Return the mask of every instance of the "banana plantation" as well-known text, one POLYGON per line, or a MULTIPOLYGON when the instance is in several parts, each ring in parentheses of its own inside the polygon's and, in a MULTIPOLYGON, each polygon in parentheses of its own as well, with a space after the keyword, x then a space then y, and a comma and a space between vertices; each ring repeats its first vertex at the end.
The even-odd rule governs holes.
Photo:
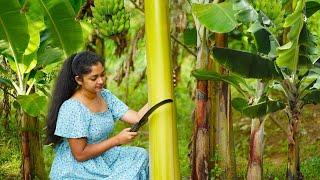
MULTIPOLYGON (((139 130, 139 134, 130 145, 146 148, 149 155, 149 177, 154 180, 176 180, 180 179, 205 180, 221 179, 276 180, 320 180, 320 4, 320 0, 104 0, 0 0, 0 179, 48 179, 55 153, 55 146, 46 142, 46 125, 49 105, 52 99, 52 94, 58 74, 65 60, 72 54, 83 51, 92 51, 105 59, 106 87, 132 109, 137 110, 147 102, 151 105, 168 98, 173 99, 173 103, 152 114, 147 123, 139 130)), ((118 121, 115 127, 115 134, 131 125, 118 121)))

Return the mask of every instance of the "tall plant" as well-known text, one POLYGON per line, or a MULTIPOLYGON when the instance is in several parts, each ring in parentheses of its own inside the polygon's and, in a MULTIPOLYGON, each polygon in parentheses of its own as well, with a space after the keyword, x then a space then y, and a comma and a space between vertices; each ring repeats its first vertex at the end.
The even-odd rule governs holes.
MULTIPOLYGON (((194 164, 193 175, 196 174, 198 178, 201 171, 207 172, 211 170, 205 166, 211 162, 208 159, 209 155, 214 156, 221 157, 216 162, 222 170, 222 173, 216 174, 212 174, 212 176, 223 178, 232 179, 236 178, 235 167, 235 160, 233 142, 233 136, 230 100, 230 89, 227 83, 221 82, 217 83, 213 86, 204 79, 198 79, 197 84, 197 103, 195 125, 193 136, 193 155, 195 160, 194 164), (197 161, 202 162, 207 169, 202 168, 197 161), (214 153, 208 151, 214 148, 208 149, 212 146, 216 148, 214 153), (214 131, 214 133, 209 133, 210 131, 214 131), (198 139, 207 139, 201 141, 198 139), (200 147, 205 146, 206 148, 200 147)), ((221 34, 231 30, 237 25, 235 19, 229 14, 233 14, 232 3, 220 1, 215 1, 212 3, 207 4, 196 2, 198 3, 193 4, 192 9, 197 27, 198 52, 197 61, 197 68, 204 69, 216 69, 217 72, 224 74, 228 74, 228 71, 222 67, 218 67, 218 64, 211 60, 208 52, 209 38, 210 32, 215 32, 215 45, 221 47, 227 46, 227 38, 226 34, 221 34), (221 25, 219 26, 210 26, 217 22, 221 25), (201 31, 201 27, 205 29, 205 31, 201 31), (203 36, 199 36, 204 32, 203 36), (221 22, 231 22, 222 24, 224 23, 221 22)))
MULTIPOLYGON (((208 84, 207 81, 196 81, 196 101, 194 125, 193 133, 192 138, 191 156, 190 157, 192 170, 191 174, 191 178, 196 180, 205 179, 209 178, 208 170, 209 158, 209 138, 208 123, 209 125, 207 109, 208 92, 207 88, 208 84)), ((207 39, 208 33, 207 29, 196 20, 195 21, 197 36, 197 68, 207 68, 208 64, 209 57, 209 53, 207 45, 207 39)), ((208 0, 202 1, 197 1, 197 3, 208 3, 208 0)))
POLYGON ((284 70, 282 71, 284 78, 279 84, 281 85, 285 94, 287 107, 286 112, 289 120, 288 129, 289 132, 288 137, 288 156, 287 175, 288 179, 299 179, 303 178, 302 174, 300 171, 299 144, 299 132, 298 128, 300 121, 300 117, 301 111, 305 104, 312 103, 319 103, 319 99, 314 95, 319 93, 319 90, 314 90, 313 87, 315 80, 310 82, 310 77, 307 75, 312 75, 317 72, 313 72, 312 66, 319 57, 315 47, 316 45, 314 37, 309 31, 306 25, 305 19, 306 17, 305 13, 306 11, 306 0, 300 0, 298 1, 292 1, 292 5, 293 13, 286 18, 284 25, 284 27, 290 29, 284 38, 284 45, 277 49, 278 56, 276 60, 277 65, 284 70), (301 68, 302 65, 306 67, 301 68))
MULTIPOLYGON (((286 107, 286 113, 289 119, 289 130, 288 139, 289 143, 288 152, 288 166, 287 175, 288 179, 297 179, 302 178, 299 165, 298 130, 299 116, 304 105, 311 103, 320 103, 316 98, 319 92, 315 87, 318 70, 315 70, 314 63, 319 57, 316 51, 314 37, 307 28, 304 18, 305 0, 300 0, 291 4, 294 10, 292 14, 288 15, 285 20, 284 27, 287 33, 286 36, 287 41, 283 41, 283 45, 279 46, 279 42, 266 28, 257 23, 253 23, 250 29, 253 33, 257 42, 258 54, 253 54, 245 52, 222 48, 214 48, 212 54, 218 62, 233 72, 248 78, 255 78, 262 79, 274 86, 268 86, 265 91, 267 95, 269 90, 278 91, 282 91, 285 96, 275 100, 282 100, 286 107), (275 89, 274 87, 281 87, 275 89)), ((254 101, 254 104, 258 110, 264 109, 263 112, 268 112, 276 107, 274 103, 268 104, 274 97, 262 98, 268 102, 261 104, 259 98, 254 101)), ((250 116, 254 118, 252 122, 252 133, 257 133, 260 128, 263 123, 260 118, 259 122, 255 119, 263 117, 266 113, 260 112, 250 116), (261 125, 255 126, 257 121, 261 125)), ((256 151, 251 150, 254 144, 254 140, 259 140, 259 136, 251 138, 249 161, 248 174, 249 179, 255 178, 255 176, 250 176, 250 166, 251 160, 262 160, 253 156, 256 151)), ((249 17, 254 17, 255 11, 251 11, 250 8, 243 9, 242 7, 239 14, 246 19, 249 17)), ((240 84, 235 81, 230 81, 230 77, 219 77, 218 80, 227 80, 234 84, 240 84)), ((238 1, 235 7, 238 8, 242 6, 244 1, 238 1)), ((256 97, 260 97, 261 93, 258 93, 256 97)), ((264 16, 261 20, 267 20, 264 16)), ((259 172, 262 174, 261 166, 259 172)), ((308 15, 308 5, 306 11, 308 15)), ((253 114, 255 111, 251 111, 253 114)))
MULTIPOLYGON (((166 98, 173 98, 173 93, 171 67, 170 46, 168 13, 169 1, 157 0, 147 0, 145 3, 145 11, 146 15, 145 23, 146 41, 148 85, 149 89, 149 103, 152 104, 166 98), (160 84, 162 88, 158 88, 160 84)), ((177 135, 175 115, 175 110, 173 105, 168 105, 161 110, 164 111, 152 117, 149 127, 150 131, 150 155, 151 161, 150 165, 151 169, 150 178, 155 180, 160 179, 168 180, 171 179, 175 180, 180 178, 180 174, 178 158, 177 135), (166 118, 169 121, 161 121, 166 118)))
POLYGON ((1 77, 0 82, 11 89, 19 105, 20 112, 22 147, 22 175, 24 179, 32 179, 36 178, 43 179, 47 178, 45 173, 42 152, 42 145, 39 132, 39 121, 38 117, 45 112, 46 98, 44 95, 48 94, 48 84, 47 80, 51 79, 50 69, 49 65, 59 61, 65 56, 77 51, 82 45, 82 31, 80 25, 74 21, 75 14, 71 6, 68 1, 55 1, 37 0, 21 1, 21 5, 16 1, 8 1, 0 0, 0 26, 1 56, 4 56, 11 69, 17 78, 12 79, 4 74, 1 77), (64 51, 59 50, 61 47, 64 51))

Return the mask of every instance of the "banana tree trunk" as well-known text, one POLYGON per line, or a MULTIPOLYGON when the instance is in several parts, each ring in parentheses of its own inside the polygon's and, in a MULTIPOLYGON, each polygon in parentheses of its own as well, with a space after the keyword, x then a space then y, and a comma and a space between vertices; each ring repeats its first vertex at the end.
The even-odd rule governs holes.
POLYGON ((282 84, 282 86, 286 92, 288 100, 288 103, 286 111, 287 115, 289 119, 288 130, 288 152, 287 173, 286 175, 288 180, 298 180, 303 179, 303 176, 300 170, 299 144, 299 125, 300 121, 299 117, 302 109, 301 103, 299 100, 299 96, 298 89, 296 84, 291 82, 288 80, 284 80, 282 84))
MULTIPOLYGON (((191 179, 196 180, 205 180, 209 179, 209 162, 210 158, 209 151, 209 137, 208 112, 208 82, 206 81, 197 80, 196 85, 196 101, 194 125, 191 150, 190 155, 191 166, 192 170, 191 179)), ((207 44, 207 30, 195 19, 197 31, 197 50, 198 48, 197 57, 197 69, 207 69, 208 67, 209 54, 207 44)))
POLYGON ((46 174, 44 160, 42 152, 42 145, 40 137, 39 129, 39 122, 37 118, 29 116, 29 115, 24 112, 21 111, 21 115, 22 131, 21 136, 22 134, 22 149, 23 161, 22 159, 23 167, 23 178, 24 180, 35 179, 48 179, 46 174))
MULTIPOLYGON (((170 59, 170 34, 168 14, 169 11, 168 0, 145 0, 145 16, 147 64, 148 96, 150 106, 166 98, 173 98, 172 66, 170 59)), ((150 117, 149 124, 149 129, 150 133, 149 135, 150 143, 149 147, 150 151, 150 179, 155 180, 176 180, 180 179, 177 143, 177 135, 175 115, 175 109, 173 104, 168 104, 161 108, 150 117)))
MULTIPOLYGON (((208 112, 209 138, 209 156, 210 158, 208 168, 210 172, 215 166, 215 163, 216 159, 214 158, 216 154, 216 139, 215 141, 216 133, 216 129, 215 124, 217 115, 218 99, 217 101, 218 96, 217 91, 218 93, 218 82, 213 81, 209 81, 208 84, 208 97, 207 108, 208 112)), ((208 67, 209 70, 217 71, 217 63, 211 58, 209 58, 209 62, 208 67)), ((210 178, 214 178, 214 174, 210 174, 210 178)))
POLYGON ((22 141, 22 176, 24 180, 28 180, 32 179, 31 176, 31 167, 30 154, 29 139, 29 135, 26 129, 27 129, 27 119, 23 112, 21 110, 21 119, 22 131, 21 135, 22 141))
POLYGON ((263 151, 264 131, 264 121, 260 118, 256 118, 252 119, 251 129, 250 140, 249 153, 249 157, 247 175, 247 180, 262 180, 263 174, 263 151))
POLYGON ((209 168, 208 166, 210 158, 209 153, 209 135, 208 126, 207 103, 208 98, 207 95, 207 81, 197 81, 196 97, 195 122, 193 131, 192 148, 191 152, 192 172, 191 176, 193 180, 204 180, 209 179, 209 168))
MULTIPOLYGON (((216 153, 220 160, 218 162, 219 167, 222 169, 223 173, 220 175, 222 179, 236 179, 236 166, 234 149, 233 136, 233 125, 231 109, 231 93, 229 85, 223 82, 219 82, 218 89, 218 104, 216 124, 216 140, 217 148, 216 153)), ((227 47, 227 38, 226 34, 221 34, 217 33, 215 34, 216 44, 217 47, 227 47)), ((220 66, 219 70, 221 74, 228 74, 227 70, 221 67, 220 66)))
POLYGON ((302 180, 303 176, 300 170, 300 166, 299 147, 299 133, 298 129, 299 121, 299 110, 298 112, 297 110, 290 113, 289 117, 293 117, 289 119, 289 124, 288 131, 289 129, 288 140, 288 155, 287 174, 287 179, 292 180, 302 180))
MULTIPOLYGON (((263 157, 264 129, 264 120, 261 116, 261 118, 256 118, 252 119, 251 124, 250 144, 249 145, 249 155, 247 171, 247 179, 250 180, 262 180, 263 178, 263 157)), ((263 83, 259 80, 258 79, 257 84, 256 95, 254 103, 257 104, 262 96, 265 90, 265 83, 263 83)))

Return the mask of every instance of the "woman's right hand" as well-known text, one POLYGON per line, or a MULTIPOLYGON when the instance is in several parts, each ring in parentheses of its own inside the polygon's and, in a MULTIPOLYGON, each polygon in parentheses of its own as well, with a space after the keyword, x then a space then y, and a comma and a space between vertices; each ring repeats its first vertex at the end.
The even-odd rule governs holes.
POLYGON ((132 128, 125 128, 127 129, 123 129, 119 134, 115 136, 117 140, 119 145, 126 144, 127 144, 133 141, 133 139, 139 134, 136 132, 130 132, 130 129, 132 128))

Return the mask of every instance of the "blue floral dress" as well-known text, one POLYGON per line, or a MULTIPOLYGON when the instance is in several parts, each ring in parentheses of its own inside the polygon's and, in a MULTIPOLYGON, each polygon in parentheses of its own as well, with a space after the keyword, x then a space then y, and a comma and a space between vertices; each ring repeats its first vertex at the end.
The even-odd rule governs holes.
POLYGON ((115 121, 127 112, 128 107, 108 90, 105 89, 100 93, 108 105, 108 110, 104 112, 92 113, 86 106, 76 99, 71 98, 65 101, 60 108, 57 120, 55 135, 63 137, 63 141, 55 147, 56 154, 51 168, 50 179, 58 180, 63 179, 85 179, 124 180, 144 180, 149 179, 149 165, 148 154, 146 150, 138 147, 122 146, 117 146, 108 150, 101 155, 83 162, 77 162, 72 153, 67 138, 77 138, 86 137, 89 144, 100 142, 107 138, 113 130, 115 121))

